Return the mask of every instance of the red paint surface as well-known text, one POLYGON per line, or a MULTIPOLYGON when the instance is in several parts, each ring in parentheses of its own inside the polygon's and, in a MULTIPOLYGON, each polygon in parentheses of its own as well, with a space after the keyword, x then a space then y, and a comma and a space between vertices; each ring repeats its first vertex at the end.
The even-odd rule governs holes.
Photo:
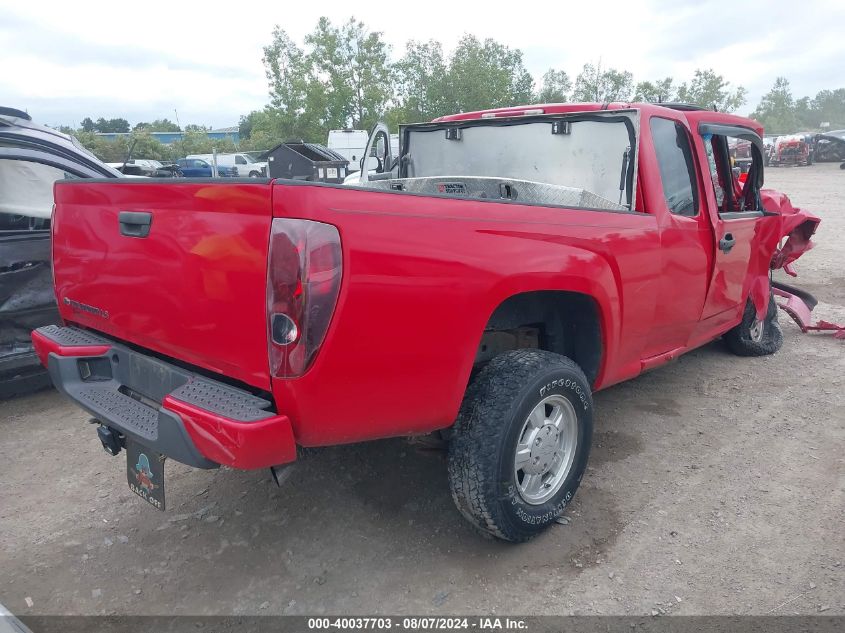
POLYGON ((267 364, 266 310, 265 306, 267 253, 270 224, 270 186, 265 184, 121 183, 85 183, 80 186, 59 184, 54 190, 59 211, 53 219, 53 255, 55 284, 60 313, 64 319, 266 389, 270 386, 267 364), (149 237, 142 239, 120 235, 118 216, 120 211, 151 212, 153 218, 149 237), (63 302, 64 297, 108 312, 108 318, 85 312, 75 312, 63 302))
POLYGON ((288 463, 296 460, 296 445, 289 420, 286 416, 280 415, 255 422, 242 422, 226 418, 181 401, 170 396, 164 398, 162 406, 180 416, 188 433, 197 449, 207 458, 217 463, 239 469, 257 469, 288 463))
POLYGON ((34 330, 31 335, 34 349, 41 363, 46 367, 48 366, 49 353, 53 353, 59 356, 68 356, 83 357, 100 356, 105 354, 111 349, 110 346, 63 346, 49 338, 34 330))
MULTIPOLYGON (((813 218, 769 194, 766 202, 784 214, 724 221, 718 215, 698 124, 702 121, 763 129, 748 119, 715 112, 679 112, 651 105, 636 105, 641 112, 637 212, 620 213, 528 206, 503 202, 440 198, 275 181, 273 185, 128 183, 58 184, 54 242, 57 295, 110 311, 109 320, 61 309, 63 318, 273 392, 281 427, 289 420, 296 442, 309 447, 430 431, 453 424, 486 322, 499 304, 517 293, 560 289, 592 296, 600 316, 603 355, 594 387, 598 390, 661 364, 716 337, 738 322, 749 296, 760 309, 768 299, 768 273, 779 239, 813 218), (323 345, 310 369, 297 379, 270 379, 266 327, 266 258, 270 216, 310 219, 337 226, 343 251, 343 276, 338 303, 323 345), (689 131, 699 172, 700 212, 696 218, 672 216, 666 206, 647 121, 653 115, 680 121, 689 131), (118 210, 153 211, 151 238, 131 241, 116 234, 118 210), (738 243, 727 257, 715 247, 725 232, 733 233, 738 243)), ((225 464, 264 462, 250 452, 264 449, 241 441, 227 429, 213 441, 203 439, 213 425, 192 421, 192 437, 225 464)), ((546 113, 598 110, 599 104, 541 106, 546 113)), ((478 112, 447 117, 452 120, 478 118, 478 112)))

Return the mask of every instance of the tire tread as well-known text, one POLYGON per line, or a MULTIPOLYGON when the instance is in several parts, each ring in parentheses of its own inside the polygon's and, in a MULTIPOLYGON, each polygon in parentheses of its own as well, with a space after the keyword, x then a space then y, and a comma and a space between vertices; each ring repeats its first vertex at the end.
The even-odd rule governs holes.
POLYGON ((468 388, 459 412, 449 450, 449 479, 453 499, 461 514, 483 533, 510 541, 526 541, 543 527, 538 525, 537 529, 517 532, 510 528, 489 501, 497 497, 497 478, 498 454, 506 432, 506 425, 495 423, 514 414, 519 405, 521 392, 540 374, 556 369, 565 369, 574 373, 589 387, 589 383, 578 365, 569 358, 543 350, 523 349, 504 353, 494 358, 479 373, 468 388))

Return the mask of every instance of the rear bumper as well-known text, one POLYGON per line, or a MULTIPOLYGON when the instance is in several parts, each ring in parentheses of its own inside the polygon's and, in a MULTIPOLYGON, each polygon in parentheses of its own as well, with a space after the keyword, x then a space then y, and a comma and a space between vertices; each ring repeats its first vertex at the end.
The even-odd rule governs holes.
POLYGON ((48 370, 55 387, 103 424, 162 454, 189 465, 202 468, 212 468, 221 465, 242 469, 256 469, 288 463, 296 459, 296 446, 289 418, 269 411, 271 403, 247 392, 191 372, 90 332, 72 327, 47 326, 34 331, 32 337, 36 353, 48 370))

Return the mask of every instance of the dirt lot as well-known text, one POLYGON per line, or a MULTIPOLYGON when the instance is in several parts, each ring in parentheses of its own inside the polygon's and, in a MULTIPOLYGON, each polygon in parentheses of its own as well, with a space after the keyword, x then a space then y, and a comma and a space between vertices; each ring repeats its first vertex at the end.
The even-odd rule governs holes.
MULTIPOLYGON (((157 513, 127 491, 124 458, 106 457, 82 411, 51 391, 0 404, 0 601, 17 614, 318 614, 322 613, 717 614, 845 614, 845 467, 845 344, 826 336, 807 336, 782 314, 785 343, 779 355, 762 359, 740 359, 727 354, 718 342, 687 355, 674 364, 596 395, 595 449, 584 484, 565 516, 570 519, 528 544, 516 546, 479 539, 452 507, 442 457, 422 454, 401 440, 330 449, 299 465, 285 488, 277 489, 266 472, 196 471, 168 462, 168 513, 157 513)), ((845 321, 845 172, 833 164, 767 171, 767 185, 789 192, 794 202, 823 216, 817 248, 798 261, 801 284, 820 298, 819 316, 845 321)))

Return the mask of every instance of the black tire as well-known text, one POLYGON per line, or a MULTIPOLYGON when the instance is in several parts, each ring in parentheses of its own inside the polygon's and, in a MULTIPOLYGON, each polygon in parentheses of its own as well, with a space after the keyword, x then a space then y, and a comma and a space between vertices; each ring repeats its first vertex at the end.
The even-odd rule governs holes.
POLYGON ((730 351, 739 356, 760 356, 773 354, 781 348, 783 341, 782 331, 778 322, 778 308, 771 292, 766 316, 762 323, 762 335, 755 338, 752 334, 752 329, 756 321, 756 311, 751 300, 747 302, 742 321, 736 326, 727 332, 723 337, 730 351))
POLYGON ((541 350, 524 349, 504 353, 494 358, 472 381, 464 398, 449 446, 449 479, 453 499, 461 513, 483 533, 514 542, 526 541, 553 523, 573 497, 582 479, 589 455, 593 429, 593 403, 589 384, 582 370, 569 358, 541 350), (551 395, 561 395, 570 402, 575 412, 577 435, 575 454, 569 471, 557 492, 542 504, 533 505, 525 502, 517 488, 515 469, 515 453, 520 434, 529 415, 541 401, 551 395))

